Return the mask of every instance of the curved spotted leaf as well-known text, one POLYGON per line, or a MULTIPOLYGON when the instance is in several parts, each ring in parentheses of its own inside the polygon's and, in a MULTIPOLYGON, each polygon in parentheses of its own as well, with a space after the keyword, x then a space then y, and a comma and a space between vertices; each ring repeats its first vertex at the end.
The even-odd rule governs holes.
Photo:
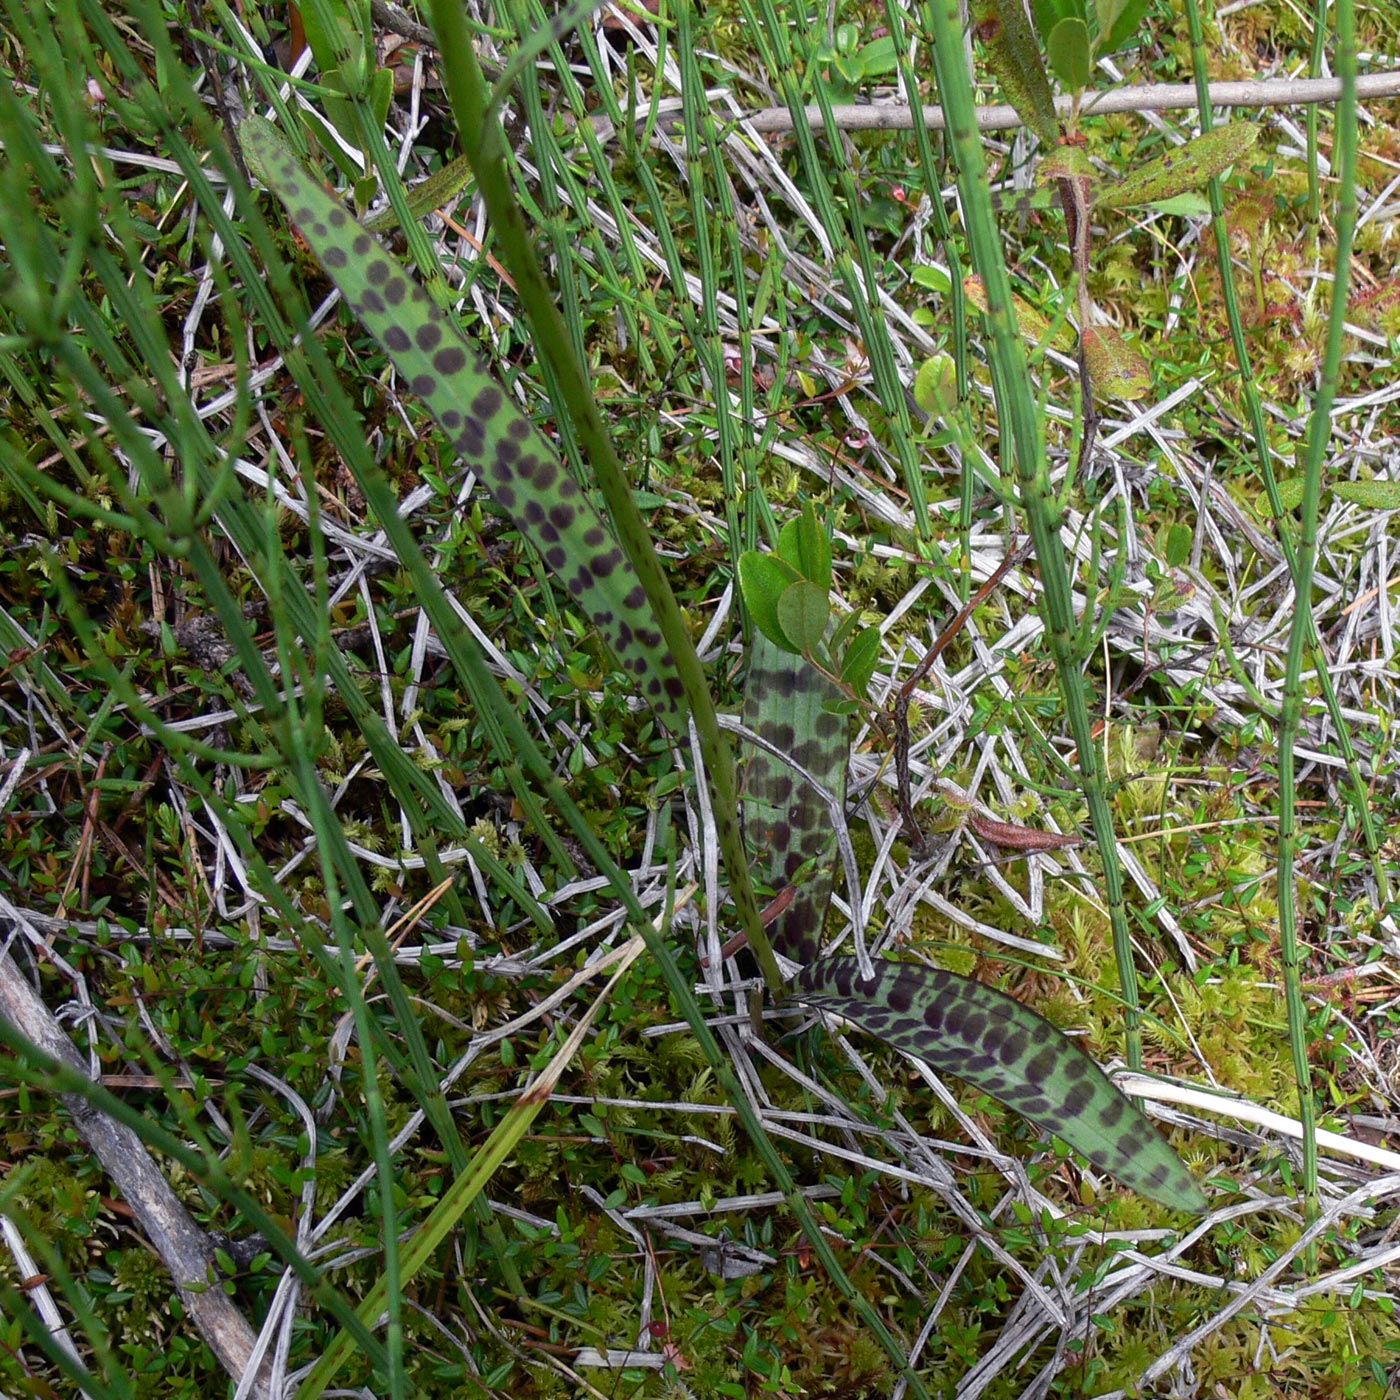
POLYGON ((456 450, 594 624, 617 659, 674 734, 685 734, 687 714, 682 684, 637 577, 611 530, 561 462, 548 440, 494 380, 486 362, 457 326, 377 243, 305 170, 268 121, 251 117, 239 129, 248 164, 278 197, 355 313, 388 354, 407 384, 424 402, 456 450))
POLYGON ((1092 193, 1093 207, 1113 209, 1152 203, 1201 187, 1236 163, 1256 142, 1260 133, 1259 125, 1244 121, 1235 121, 1202 134, 1167 153, 1141 165, 1117 182, 1100 184, 1092 193))
MULTIPOLYGON (((802 964, 816 959, 832 886, 833 833, 826 803, 789 764, 750 744, 745 765, 743 803, 746 839, 757 859, 759 876, 778 889, 794 885, 792 900, 768 927, 775 951, 802 964)), ((825 709, 826 701, 841 699, 837 687, 806 660, 756 632, 751 645, 743 708, 744 724, 783 751, 839 799, 843 797, 850 742, 847 719, 825 709)))
POLYGON ((1058 141, 1060 126, 1049 82, 1036 40, 1020 0, 976 0, 971 9, 973 32, 985 47, 988 61, 999 81, 1007 98, 1027 125, 1048 149, 1058 141))
POLYGON ((1151 1199, 1180 1210, 1200 1214, 1207 1205, 1200 1186, 1144 1113, 1114 1086, 1093 1061, 1050 1022, 1003 993, 971 979, 929 967, 880 961, 873 981, 862 983, 855 959, 829 958, 807 967, 796 978, 795 993, 802 1003, 837 1014, 893 1047, 960 1078, 1059 1137, 1101 1169, 1151 1199))

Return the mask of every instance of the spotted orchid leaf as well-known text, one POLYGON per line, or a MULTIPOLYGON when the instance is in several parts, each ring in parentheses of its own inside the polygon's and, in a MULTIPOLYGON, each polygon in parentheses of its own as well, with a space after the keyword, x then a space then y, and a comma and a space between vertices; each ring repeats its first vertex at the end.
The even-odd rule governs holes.
MULTIPOLYGON (((792 886, 790 900, 768 927, 776 952, 804 965, 791 986, 796 1000, 849 1021, 892 1047, 962 1079, 1063 1140, 1097 1166, 1144 1196, 1174 1208, 1199 1214, 1207 1203, 1197 1182, 1141 1110, 1112 1084, 1091 1058, 1048 1021, 1011 997, 972 979, 925 966, 876 961, 874 981, 863 982, 855 958, 817 958, 832 886, 833 839, 826 804, 788 764, 750 745, 745 778, 745 833, 762 875, 776 887, 792 886)), ((821 672, 760 634, 753 641, 744 706, 745 726, 791 757, 833 793, 843 794, 849 742, 846 723, 827 708, 839 692, 821 672)))
POLYGON ((560 460, 546 437, 493 379, 486 361, 458 327, 324 188, 306 172, 269 122, 251 117, 239 129, 248 164, 286 206, 290 216, 359 319, 384 348, 408 387, 423 401, 456 450, 598 630, 616 658, 673 733, 685 734, 687 715, 682 685, 637 576, 610 528, 560 460))
POLYGON ((892 1047, 958 1077, 1060 1138, 1098 1167, 1150 1199, 1184 1212, 1201 1213, 1207 1205, 1200 1187, 1168 1143, 1137 1106, 1116 1088, 1087 1054, 1071 1042, 1053 1024, 1004 993, 969 978, 925 966, 876 961, 874 981, 863 982, 854 958, 828 958, 808 966, 797 978, 793 994, 805 1004, 838 1015, 892 1047))
MULTIPOLYGON (((833 835, 827 803, 792 766, 763 749, 749 745, 745 764, 743 810, 748 847, 758 855, 758 876, 777 890, 793 885, 792 899, 768 927, 775 951, 802 964, 815 960, 832 888, 833 835)), ((848 720, 825 707, 841 695, 836 686, 804 659, 757 632, 752 640, 743 711, 744 724, 779 749, 839 799, 843 798, 849 751, 848 720)))

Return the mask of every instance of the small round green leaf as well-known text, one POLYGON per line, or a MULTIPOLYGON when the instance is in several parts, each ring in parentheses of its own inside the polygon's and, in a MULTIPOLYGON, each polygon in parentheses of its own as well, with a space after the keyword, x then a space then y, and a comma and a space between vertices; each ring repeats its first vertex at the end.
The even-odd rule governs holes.
POLYGON ((1047 53, 1050 69, 1068 92, 1079 92, 1087 87, 1091 73, 1091 42, 1087 24, 1080 18, 1066 18, 1057 23, 1047 43, 1047 53))
POLYGON ((791 564, 776 555, 749 550, 741 555, 738 564, 738 576, 743 600, 760 632, 785 651, 800 654, 801 648, 785 632, 779 620, 778 603, 787 589, 801 581, 801 576, 791 564))
POLYGON ((830 612, 828 591, 805 579, 789 586, 778 599, 776 607, 778 626, 802 654, 810 654, 819 646, 825 634, 830 612))
POLYGON ((948 417, 957 405, 957 385, 955 367, 952 358, 943 351, 924 362, 917 373, 913 388, 914 397, 919 406, 926 414, 948 417))

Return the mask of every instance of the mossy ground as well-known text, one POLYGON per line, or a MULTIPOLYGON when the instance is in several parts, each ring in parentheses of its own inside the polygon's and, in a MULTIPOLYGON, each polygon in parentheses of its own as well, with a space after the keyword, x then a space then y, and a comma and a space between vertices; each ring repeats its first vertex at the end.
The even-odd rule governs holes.
MULTIPOLYGON (((82 609, 99 648, 162 715, 242 754, 269 749, 232 659, 195 655, 171 627, 205 602, 181 558, 115 519, 108 443, 44 346, 16 334, 24 305, 8 287, 6 442, 78 499, 43 501, 23 473, 0 473, 0 604, 8 631, 0 742, 31 757, 0 818, 0 880, 59 958, 25 947, 50 1006, 91 999, 95 1063, 130 1103, 179 1132, 168 1094, 182 1094, 253 1193, 286 1225, 327 1212, 371 1161, 359 1055, 340 995, 300 939, 327 934, 328 892, 284 770, 207 768, 302 919, 294 935, 229 855, 169 748, 113 699, 67 614, 82 609), (251 1062, 275 1073, 280 1089, 246 1077, 251 1062), (294 1095, 316 1118, 313 1152, 294 1095)), ((957 1113, 902 1059, 861 1043, 862 1066, 822 1030, 768 1022, 765 1056, 732 1034, 784 1143, 858 1286, 909 1345, 935 1311, 918 1363, 934 1393, 1015 1397, 1046 1367, 1045 1395, 1155 1394, 1140 1378, 1176 1340, 1206 1328, 1172 1383, 1189 1396, 1387 1397, 1400 1373, 1394 1261, 1354 1274, 1395 1229, 1392 1202, 1348 1214, 1233 1318, 1206 1327, 1301 1236, 1296 1156, 1283 1137, 1180 1120, 1171 1141, 1213 1193, 1211 1225, 1179 1249, 1188 1225, 1081 1167, 988 1098, 955 1090, 957 1113), (1057 1327, 1026 1303, 1033 1281, 1075 1320, 1057 1327), (1064 1214, 1030 1209, 1031 1187, 1064 1214)), ((1276 923, 1277 699, 1281 663, 1276 560, 1252 544, 1274 530, 1248 445, 1215 254, 1201 220, 1109 214, 1096 235, 1091 292, 1106 315, 1140 337, 1159 397, 1195 382, 1158 437, 1132 436, 1076 487, 1071 516, 1104 541, 1096 577, 1084 552, 1077 584, 1112 621, 1086 667, 1119 829, 1159 897, 1134 896, 1147 1068, 1297 1113, 1276 923)), ((654 969, 643 959, 608 1000, 553 1103, 489 1184, 528 1295, 509 1296, 485 1238, 468 1218, 408 1288, 409 1390, 420 1395, 890 1396, 895 1374, 791 1222, 654 969), (643 1348, 665 1364, 584 1368, 580 1354, 643 1348)), ((735 262, 760 333, 700 314, 734 283, 707 270, 698 308, 663 275, 634 276, 608 220, 526 183, 561 247, 576 247, 570 311, 695 635, 709 627, 741 546, 721 440, 724 389, 752 396, 754 421, 725 423, 747 491, 780 518, 811 497, 835 529, 839 593, 874 622, 889 617, 884 680, 897 685, 957 605, 961 477, 946 444, 921 440, 933 528, 917 542, 890 449, 895 415, 867 389, 868 356, 843 306, 790 139, 769 143, 770 176, 735 175, 736 221, 698 228, 683 165, 650 149, 593 170, 562 120, 553 135, 578 187, 636 215, 628 237, 656 252, 663 218, 685 269, 735 262)), ((658 728, 502 516, 478 497, 463 507, 451 454, 388 384, 382 357, 348 318, 324 331, 397 494, 425 490, 413 521, 606 847, 645 882, 694 857, 695 815, 658 728)), ((1025 862, 969 837, 962 807, 921 806, 926 827, 957 843, 934 889, 964 917, 895 900, 918 866, 904 842, 891 844, 869 932, 1022 997, 1107 1062, 1123 1047, 1118 975, 1092 847, 1025 862), (968 919, 1041 943, 1043 960, 968 928, 968 919)), ((58 1250, 138 1396, 222 1394, 227 1384, 63 1110, 0 1072, 4 1210, 58 1250)), ((1307 1050, 1325 1127, 1396 1148, 1396 947, 1337 767, 1317 761, 1301 778, 1307 1050)), ((405 574, 378 565, 330 611, 363 694, 390 719, 414 765, 450 790, 465 828, 549 904, 564 938, 616 912, 569 840, 550 845, 524 821, 504 765, 448 666, 415 644, 418 602, 405 574)), ((921 772, 979 792, 1006 821, 1084 829, 1044 637, 1020 629, 1035 576, 1022 571, 951 645, 913 712, 915 736, 936 735, 921 772)), ((1281 460, 1293 462, 1320 358, 1330 274, 1328 225, 1307 222, 1307 165, 1279 126, 1226 188, 1243 316, 1281 460)), ((582 962, 592 938, 555 959, 516 903, 475 872, 403 937, 402 970, 438 1068, 467 1056, 475 1035, 528 1012, 582 962)), ((148 276, 164 340, 215 383, 234 383, 250 315, 173 173, 117 161, 103 197, 124 206, 127 270, 148 276), (210 266, 220 295, 183 339, 210 266)), ((1352 608, 1383 588, 1385 515, 1337 500, 1326 531, 1316 615, 1335 656, 1381 830, 1400 817, 1391 732, 1396 677, 1389 610, 1352 608)), ((908 274, 939 251, 916 214, 928 194, 907 134, 853 135, 843 153, 909 362, 950 341, 947 300, 908 274)), ((375 894, 397 916, 434 887, 428 870, 407 864, 399 794, 331 689, 314 762, 375 894)), ((282 370, 253 419, 229 405, 212 417, 227 450, 253 457, 286 440, 331 523, 372 536, 356 485, 282 370)), ((454 1115, 468 1147, 481 1143, 583 1008, 581 999, 488 1046, 452 1083, 454 1115)), ((1343 368, 1344 401, 1394 379, 1394 215, 1362 224, 1353 269, 1361 332, 1343 368)), ((1214 27, 1215 77, 1246 77, 1305 61, 1310 34, 1300 9, 1246 6, 1214 27)), ((498 264, 463 256, 467 317, 536 409, 544 388, 498 264)), ((97 53, 74 49, 71 65, 99 143, 147 158, 166 154, 97 53)), ((1020 293, 1050 308, 1069 269, 1056 217, 1007 218, 1008 255, 1020 293)), ((381 1274, 379 1200, 360 1193, 334 1227, 336 1284, 357 1297, 381 1274)), ((1334 467, 1356 480, 1386 479, 1397 419, 1386 405, 1339 414, 1334 467)), ((418 1223, 451 1182, 443 1145, 421 1128, 394 1158, 402 1229, 418 1223)), ((722 0, 696 19, 706 74, 763 84, 741 6, 722 0)), ((67 1384, 0 1304, 0 1389, 62 1395, 67 1384)), ((53 125, 52 62, 0 37, 0 59, 41 132, 53 125)), ((1182 80, 1191 62, 1164 7, 1132 64, 1134 80, 1182 80)), ((1363 209, 1392 177, 1400 140, 1392 103, 1364 128, 1363 209)), ((1158 143, 1138 117, 1089 122, 1090 153, 1123 170, 1158 143)), ((204 522, 260 647, 275 640, 257 574, 220 536, 204 522)), ((271 1305, 281 1265, 261 1251, 221 1280, 253 1320, 271 1305)), ((644 50, 569 48, 593 82, 655 84, 644 50)), ((1066 364, 1042 365, 1049 440, 1063 462, 1076 383, 1066 364)), ((310 528, 285 508, 267 519, 293 575, 314 578, 310 528)), ((227 1206, 173 1167, 174 1185, 198 1220, 236 1239, 247 1230, 227 1206)), ((874 868, 893 805, 881 789, 851 819, 863 869, 874 868)), ((737 707, 743 638, 730 620, 710 655, 716 694, 737 707)), ((974 495, 972 544, 1006 548, 998 502, 974 495)), ((888 774, 888 737, 871 727, 856 746, 854 775, 888 774)), ((293 1364, 321 1354, 328 1324, 315 1312, 293 1322, 293 1364)), ((390 1133, 417 1108, 406 1086, 381 1075, 390 1133)), ((414 168, 439 167, 451 153, 438 120, 419 139, 414 168)), ((1381 8, 1360 15, 1362 50, 1396 51, 1381 8)), ((246 16, 260 42, 286 44, 281 11, 254 6, 246 16)), ((1329 1202, 1371 1172, 1329 1157, 1329 1202)), ((838 19, 875 38, 882 8, 842 4, 838 19)), ((285 237, 314 304, 328 284, 285 237)), ((156 396, 122 384, 136 420, 160 412, 156 396)), ((973 393, 977 432, 995 444, 990 397, 973 393)), ((74 233, 56 204, 40 220, 59 240, 74 233)), ((598 97, 574 92, 560 107, 586 120, 598 97)), ((1003 142, 992 153, 1007 178, 1024 152, 1003 142)), ((101 303, 98 275, 80 260, 79 290, 101 303)), ((676 940, 691 959, 697 928, 679 921, 676 940)), ((113 312, 112 337, 143 356, 113 312)), ((799 66, 824 71, 812 38, 799 66)))

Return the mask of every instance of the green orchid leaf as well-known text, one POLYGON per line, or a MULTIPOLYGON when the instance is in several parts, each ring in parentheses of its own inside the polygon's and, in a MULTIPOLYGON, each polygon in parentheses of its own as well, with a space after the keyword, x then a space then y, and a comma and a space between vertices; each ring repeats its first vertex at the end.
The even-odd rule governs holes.
POLYGON ((795 994, 807 1005, 834 1013, 895 1048, 972 1085, 1063 1140, 1098 1167, 1141 1194, 1170 1207, 1195 1214, 1204 1211, 1207 1202, 1198 1183, 1142 1111, 1110 1082, 1097 1065, 1050 1022, 1005 994, 976 981, 934 968, 878 961, 874 980, 862 983, 855 959, 829 958, 808 966, 796 977, 795 994))
POLYGON ((1088 27, 1084 20, 1072 17, 1061 20, 1054 28, 1047 43, 1047 52, 1050 68, 1066 91, 1079 93, 1087 86, 1092 70, 1091 45, 1088 27))
POLYGON ((773 554, 757 551, 747 551, 739 557, 738 574, 741 594, 757 629, 776 646, 789 653, 798 653, 802 648, 783 630, 778 613, 778 603, 787 589, 804 580, 800 571, 785 559, 773 554))
POLYGON ((796 569, 802 577, 817 585, 824 593, 831 590, 833 578, 832 552, 826 531, 817 516, 814 504, 809 499, 804 502, 802 513, 785 524, 779 532, 778 554, 796 569))
POLYGON ((1007 98, 1027 125, 1047 148, 1059 139, 1060 127, 1049 82, 1034 35, 1020 0, 975 0, 972 9, 973 31, 985 47, 987 59, 1007 98))
POLYGON ((332 1, 324 7, 308 4, 302 7, 303 31, 322 77, 332 75, 358 51, 364 51, 364 35, 358 30, 346 4, 332 1), (322 25, 322 17, 332 21, 329 25, 322 25))
POLYGON ((561 462, 547 438, 493 379, 487 363, 458 327, 349 214, 304 170, 270 123, 251 117, 239 130, 248 164, 277 195, 356 315, 384 348, 407 385, 424 402, 457 451, 599 631, 616 658, 673 733, 686 733, 687 713, 682 683, 633 569, 608 525, 561 462))
POLYGON ((777 615, 779 626, 805 656, 812 656, 825 636, 830 616, 829 594, 817 585, 805 579, 789 586, 778 600, 777 615))
MULTIPOLYGON (((833 833, 827 804, 789 764, 758 747, 746 747, 743 806, 746 839, 760 879, 777 891, 792 885, 791 900, 768 927, 775 950, 792 961, 811 962, 817 955, 832 888, 833 833)), ((843 799, 850 745, 848 720, 825 707, 842 699, 836 686, 808 662, 760 635, 752 641, 743 708, 744 724, 790 757, 839 799, 843 799)))
POLYGON ((1089 181, 1091 185, 1099 182, 1102 178, 1087 152, 1080 147, 1071 145, 1059 145, 1043 157, 1036 170, 1036 181, 1043 185, 1065 179, 1081 179, 1089 181))
POLYGON ((1220 175, 1244 155, 1258 139, 1260 128, 1254 123, 1239 121, 1215 128, 1144 164, 1116 183, 1103 183, 1093 191, 1094 207, 1111 209, 1154 203, 1204 186, 1210 179, 1220 175))

